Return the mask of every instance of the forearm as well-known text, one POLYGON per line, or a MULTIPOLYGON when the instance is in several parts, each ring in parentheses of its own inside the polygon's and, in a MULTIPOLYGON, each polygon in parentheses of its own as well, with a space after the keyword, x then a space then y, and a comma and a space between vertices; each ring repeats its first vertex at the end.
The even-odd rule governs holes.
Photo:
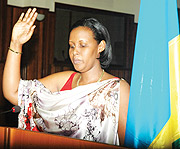
POLYGON ((6 61, 3 74, 3 92, 6 99, 7 99, 13 104, 17 105, 18 97, 18 90, 19 82, 21 77, 20 73, 21 55, 22 49, 22 45, 15 43, 12 41, 11 40, 10 47, 11 49, 17 52, 21 52, 19 53, 16 53, 10 50, 8 52, 6 61))
POLYGON ((21 57, 22 49, 22 45, 28 41, 31 37, 33 33, 36 26, 35 27, 34 23, 37 17, 38 13, 36 12, 36 8, 33 9, 29 8, 25 15, 23 12, 14 26, 13 28, 10 46, 10 49, 13 49, 8 51, 7 57, 4 69, 3 78, 3 92, 6 99, 7 99, 13 104, 17 105, 18 103, 18 92, 19 82, 21 77, 20 72, 21 57))

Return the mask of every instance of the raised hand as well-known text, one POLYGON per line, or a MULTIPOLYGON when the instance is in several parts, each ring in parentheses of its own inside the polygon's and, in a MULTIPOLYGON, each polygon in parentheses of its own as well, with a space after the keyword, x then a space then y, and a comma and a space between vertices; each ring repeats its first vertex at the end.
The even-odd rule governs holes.
POLYGON ((35 27, 34 23, 37 17, 38 13, 36 12, 36 8, 33 9, 29 8, 26 13, 27 14, 22 13, 17 22, 14 26, 13 28, 11 42, 13 42, 15 44, 22 45, 28 41, 31 37, 33 33, 36 26, 35 27))

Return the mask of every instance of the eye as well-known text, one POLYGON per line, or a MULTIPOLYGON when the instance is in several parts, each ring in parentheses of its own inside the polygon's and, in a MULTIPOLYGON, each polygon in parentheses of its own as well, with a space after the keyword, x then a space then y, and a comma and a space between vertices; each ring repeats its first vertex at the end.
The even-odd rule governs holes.
POLYGON ((85 46, 86 48, 86 44, 80 44, 80 47, 84 48, 85 46))
POLYGON ((70 48, 73 49, 76 47, 73 45, 69 45, 70 48))

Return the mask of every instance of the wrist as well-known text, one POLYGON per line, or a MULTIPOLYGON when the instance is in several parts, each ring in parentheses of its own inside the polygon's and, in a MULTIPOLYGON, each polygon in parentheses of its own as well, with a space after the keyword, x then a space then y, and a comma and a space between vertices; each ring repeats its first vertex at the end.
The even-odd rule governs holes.
POLYGON ((22 44, 21 44, 11 41, 10 43, 10 47, 9 48, 21 53, 22 53, 22 44))
POLYGON ((22 54, 22 52, 15 51, 9 47, 9 50, 14 53, 18 54, 22 54))

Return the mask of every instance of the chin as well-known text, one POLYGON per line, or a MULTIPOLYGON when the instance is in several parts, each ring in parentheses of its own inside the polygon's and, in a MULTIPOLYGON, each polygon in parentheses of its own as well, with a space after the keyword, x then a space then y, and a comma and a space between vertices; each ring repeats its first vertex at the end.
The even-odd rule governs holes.
POLYGON ((75 70, 79 72, 81 72, 81 71, 83 68, 78 65, 75 65, 73 64, 75 70))
POLYGON ((82 73, 87 71, 87 67, 81 67, 83 66, 79 67, 76 66, 76 67, 73 68, 78 72, 82 73))

